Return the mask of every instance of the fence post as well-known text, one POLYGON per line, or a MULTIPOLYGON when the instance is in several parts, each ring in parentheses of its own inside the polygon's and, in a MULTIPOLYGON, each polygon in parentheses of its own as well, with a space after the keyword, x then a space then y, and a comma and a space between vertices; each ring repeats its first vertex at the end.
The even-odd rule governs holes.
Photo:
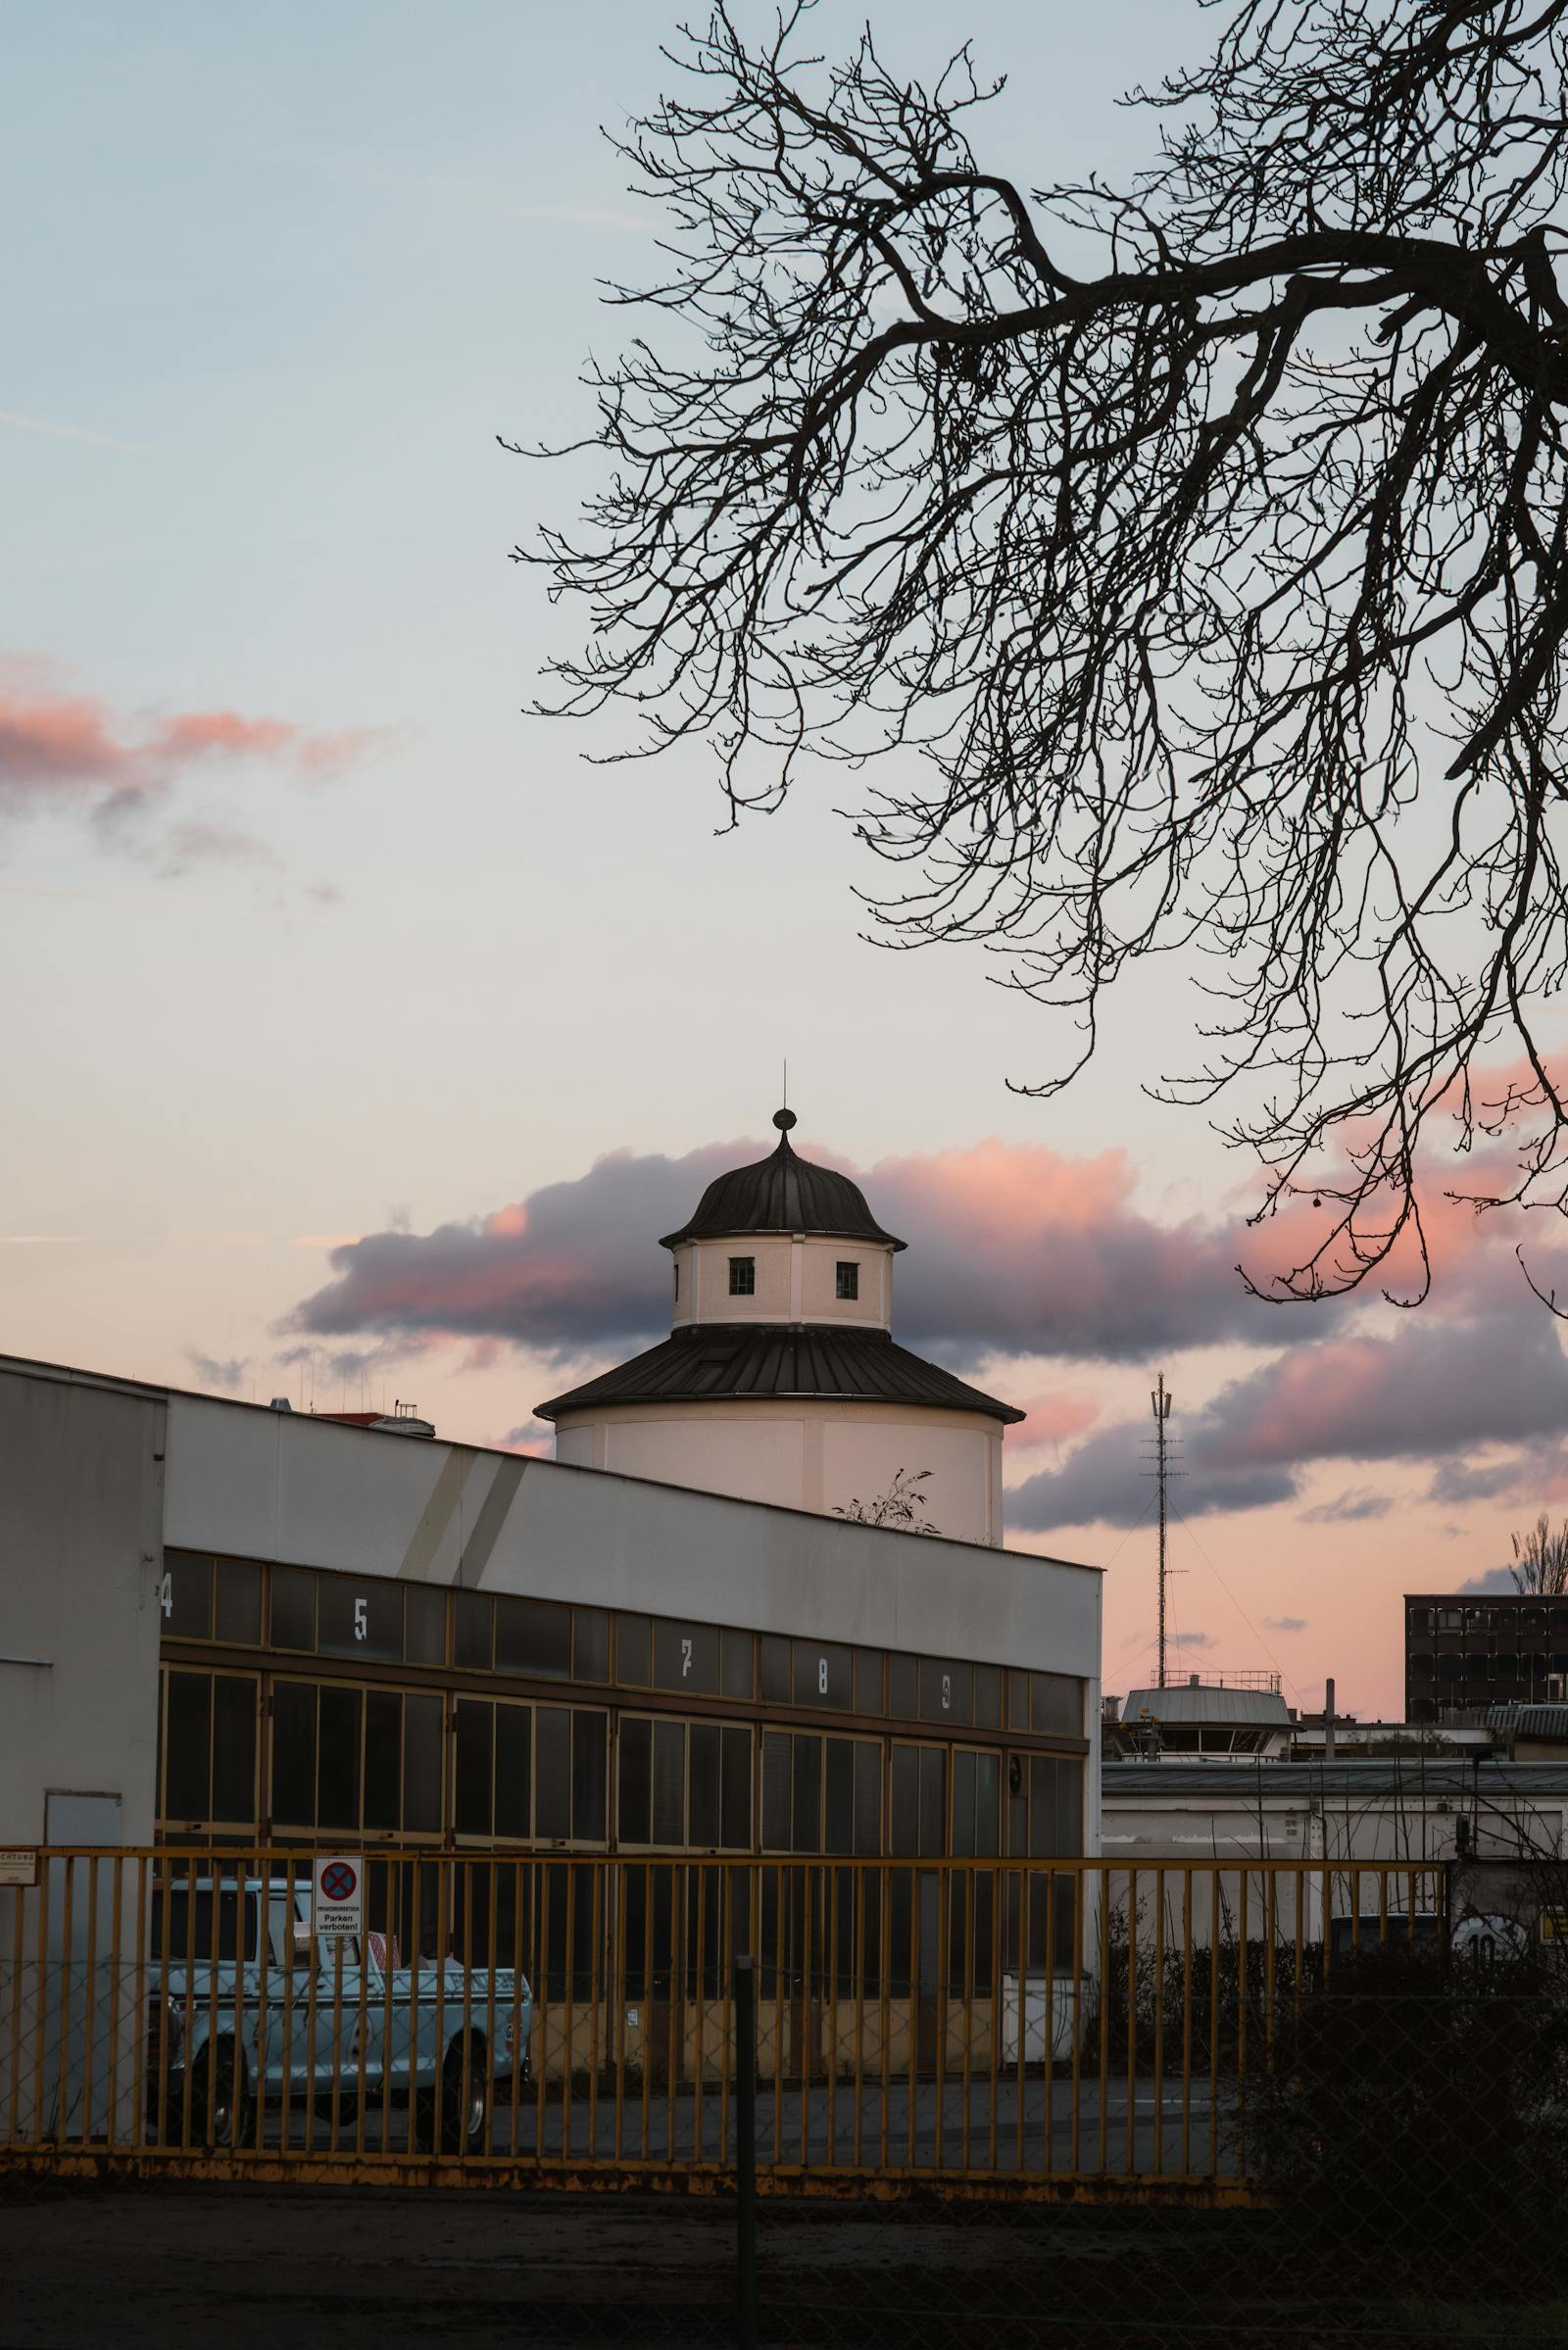
POLYGON ((756 2097, 757 2083, 757 2009, 755 1957, 742 1953, 734 1962, 735 2085, 737 2206, 737 2283, 736 2326, 739 2350, 755 2350, 757 2334, 756 2097))

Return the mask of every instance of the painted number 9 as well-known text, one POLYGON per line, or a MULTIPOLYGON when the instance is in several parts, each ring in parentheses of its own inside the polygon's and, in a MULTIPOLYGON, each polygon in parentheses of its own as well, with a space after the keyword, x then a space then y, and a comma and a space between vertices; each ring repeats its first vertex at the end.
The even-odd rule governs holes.
POLYGON ((943 1710, 950 1710, 951 1706, 952 1686, 950 1674, 945 1673, 942 1677, 942 1704, 943 1710))

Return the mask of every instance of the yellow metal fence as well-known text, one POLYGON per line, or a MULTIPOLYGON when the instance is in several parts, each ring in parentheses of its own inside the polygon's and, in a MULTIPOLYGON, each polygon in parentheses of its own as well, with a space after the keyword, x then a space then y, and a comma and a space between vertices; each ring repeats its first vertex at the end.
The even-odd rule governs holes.
POLYGON ((1446 1941, 1444 1870, 1435 1866, 1196 1865, 985 1860, 744 1861, 377 1854, 352 1857, 355 1901, 326 1933, 312 1853, 161 1850, 42 1852, 33 1885, 0 1886, 0 2162, 36 2167, 304 2179, 348 2178, 727 2188, 735 2177, 738 2069, 754 2066, 758 2179, 763 2190, 899 2192, 917 2182, 948 2193, 1246 2202, 1268 2190, 1255 2140, 1259 2095, 1275 2117, 1301 2022, 1371 1950, 1438 1961, 1446 1941), (735 1960, 755 1959, 755 2051, 736 2044, 735 1960))

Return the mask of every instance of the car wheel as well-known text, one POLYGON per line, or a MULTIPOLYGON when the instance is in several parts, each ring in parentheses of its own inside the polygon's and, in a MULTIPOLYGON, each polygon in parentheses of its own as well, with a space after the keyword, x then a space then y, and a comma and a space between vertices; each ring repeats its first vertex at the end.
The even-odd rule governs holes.
POLYGON ((252 2111, 246 2067, 230 2041, 221 2041, 215 2050, 199 2052, 191 2088, 191 2145, 230 2151, 246 2144, 251 2130, 252 2111))
POLYGON ((486 2050, 480 2038, 453 2041, 443 2061, 438 2121, 434 2091, 419 2091, 416 2103, 416 2135, 419 2151, 462 2155, 486 2151, 489 2132, 491 2089, 486 2050))

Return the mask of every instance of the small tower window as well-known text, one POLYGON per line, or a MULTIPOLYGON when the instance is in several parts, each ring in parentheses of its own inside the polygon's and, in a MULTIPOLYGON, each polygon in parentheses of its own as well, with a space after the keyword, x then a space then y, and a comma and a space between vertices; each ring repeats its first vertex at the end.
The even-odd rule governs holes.
POLYGON ((678 1302, 680 1295, 680 1270, 679 1261, 676 1259, 673 1270, 674 1284, 673 1291, 674 1298, 678 1302))
POLYGON ((755 1258, 750 1256, 732 1256, 729 1260, 729 1295, 734 1296, 755 1296, 756 1276, 755 1258))
POLYGON ((858 1263, 855 1261, 841 1261, 836 1266, 836 1296, 839 1300, 857 1300, 858 1297, 858 1263))

